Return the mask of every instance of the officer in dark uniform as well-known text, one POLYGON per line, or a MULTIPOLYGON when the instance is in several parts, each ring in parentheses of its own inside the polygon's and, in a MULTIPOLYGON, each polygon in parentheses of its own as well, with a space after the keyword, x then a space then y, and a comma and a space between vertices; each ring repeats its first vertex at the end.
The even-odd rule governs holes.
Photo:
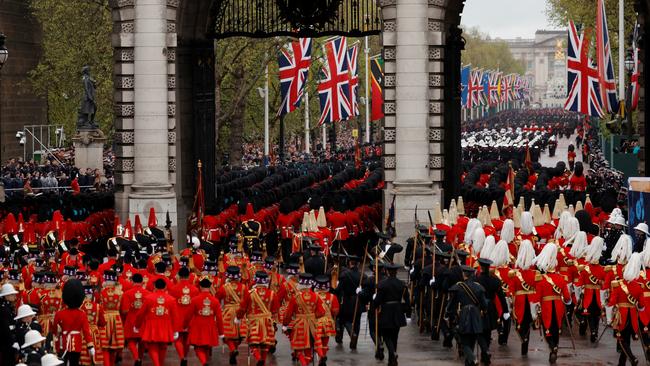
POLYGON ((446 238, 447 232, 443 230, 436 230, 435 233, 435 240, 436 238, 435 244, 436 248, 441 252, 445 253, 449 253, 453 250, 453 246, 449 243, 447 242, 446 238))
POLYGON ((14 288, 11 284, 5 284, 0 291, 0 360, 0 364, 6 364, 10 365, 15 363, 15 359, 16 355, 14 346, 15 340, 14 332, 15 324, 14 318, 15 314, 15 305, 18 292, 14 288))
POLYGON ((304 259, 304 268, 306 273, 310 273, 315 277, 325 274, 325 259, 321 252, 321 248, 320 245, 314 243, 309 246, 309 256, 304 259))
MULTIPOLYGON (((415 243, 415 237, 410 237, 412 238, 407 239, 407 244, 406 248, 404 262, 405 260, 405 266, 410 268, 412 265, 413 258, 415 243)), ((418 233, 417 237, 422 241, 421 234, 428 234, 428 227, 422 225, 418 225, 417 229, 418 233)), ((417 247, 421 247, 421 243, 418 243, 417 247)), ((415 256, 417 262, 417 252, 415 256)))
POLYGON ((431 329, 431 340, 439 340, 440 326, 446 328, 441 320, 442 311, 447 298, 447 292, 443 285, 449 273, 449 269, 451 254, 444 252, 436 253, 435 265, 429 265, 424 268, 419 287, 427 289, 427 294, 425 304, 427 304, 425 310, 429 321, 429 325, 431 329))
POLYGON ((406 326, 410 321, 410 299, 407 285, 396 277, 397 271, 402 266, 397 264, 388 264, 386 267, 388 276, 380 282, 373 300, 374 304, 379 310, 378 325, 381 337, 389 353, 388 366, 397 366, 397 345, 399 332, 400 328, 406 326))
POLYGON ((496 307, 500 305, 503 315, 509 318, 508 306, 505 295, 502 288, 502 284, 500 280, 490 272, 490 266, 493 261, 482 258, 477 261, 481 268, 481 272, 479 276, 477 276, 477 282, 483 286, 488 304, 486 315, 484 317, 484 337, 489 348, 491 340, 491 334, 493 330, 497 329, 501 317, 496 307), (494 301, 499 301, 499 305, 494 301))
POLYGON ((449 322, 451 327, 452 324, 459 342, 462 344, 462 349, 465 359, 465 366, 476 366, 476 358, 473 351, 477 341, 481 349, 481 357, 484 364, 489 364, 490 360, 487 341, 484 337, 484 327, 483 314, 487 311, 488 305, 484 288, 474 280, 474 274, 475 270, 471 267, 462 264, 461 268, 464 280, 452 286, 449 290, 450 296, 450 300, 446 310, 446 317, 449 322))
MULTIPOLYGON (((375 293, 375 274, 373 274, 364 278, 362 286, 362 290, 359 294, 360 300, 364 307, 368 306, 368 310, 367 315, 369 332, 372 339, 376 346, 375 349, 375 359, 382 361, 384 358, 384 352, 383 343, 380 336, 378 342, 376 338, 376 324, 378 313, 375 312, 376 308, 372 299, 372 298, 375 293)), ((383 262, 376 263, 374 260, 370 262, 371 269, 377 269, 379 275, 378 282, 382 281, 386 276, 385 266, 383 262)))
POLYGON ((337 344, 341 344, 343 339, 344 328, 350 337, 350 349, 356 349, 357 340, 360 328, 360 320, 363 307, 361 302, 358 298, 358 288, 361 281, 361 274, 358 267, 359 256, 351 255, 347 257, 347 267, 341 269, 339 276, 339 283, 337 289, 339 295, 340 307, 340 311, 337 320, 337 333, 335 339, 337 344), (354 329, 352 328, 354 322, 354 329))

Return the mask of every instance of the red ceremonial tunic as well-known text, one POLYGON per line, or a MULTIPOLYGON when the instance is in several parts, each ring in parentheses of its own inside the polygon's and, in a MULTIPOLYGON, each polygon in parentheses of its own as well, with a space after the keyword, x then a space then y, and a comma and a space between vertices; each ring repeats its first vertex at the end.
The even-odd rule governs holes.
POLYGON ((579 177, 572 175, 569 181, 570 186, 571 190, 578 191, 585 191, 587 187, 587 181, 584 175, 579 177))
POLYGON ((245 336, 246 332, 246 326, 245 322, 240 322, 240 324, 235 324, 235 320, 237 317, 237 311, 239 308, 243 298, 247 295, 248 290, 247 286, 239 281, 231 281, 225 283, 217 292, 216 297, 220 300, 222 300, 224 305, 222 313, 223 317, 224 337, 227 339, 238 339, 245 336))
POLYGON ((615 281, 622 279, 623 270, 626 265, 618 263, 615 265, 605 267, 605 277, 603 285, 603 290, 607 290, 611 288, 611 284, 615 281))
POLYGON ((37 318, 38 321, 41 325, 43 330, 42 335, 47 336, 51 332, 55 332, 57 328, 52 328, 56 312, 62 308, 63 304, 61 297, 61 290, 57 289, 43 289, 41 293, 40 308, 40 312, 37 318))
POLYGON ((317 349, 320 345, 320 339, 317 332, 317 319, 325 315, 325 310, 322 299, 314 292, 310 289, 303 289, 290 299, 283 317, 283 325, 288 326, 291 330, 290 337, 291 349, 296 350, 311 349, 311 339, 314 339, 314 345, 317 349))
POLYGON ((136 319, 136 328, 138 328, 141 334, 141 338, 143 342, 165 343, 171 343, 175 332, 179 330, 179 320, 177 316, 177 312, 176 299, 164 291, 156 289, 148 295, 145 299, 143 311, 143 315, 136 319))
MULTIPOLYGON (((88 320, 91 337, 91 342, 98 345, 101 344, 101 338, 100 329, 106 325, 103 309, 101 305, 93 301, 85 299, 80 309, 84 311, 88 320)), ((92 360, 87 344, 83 346, 81 357, 81 364, 84 365, 99 364, 99 365, 103 364, 103 354, 99 346, 95 350, 94 360, 92 360)))
POLYGON ((565 302, 568 302, 571 298, 567 283, 562 275, 554 272, 543 274, 537 283, 536 290, 541 303, 541 309, 543 325, 545 329, 549 329, 553 320, 552 313, 554 307, 556 319, 555 317, 556 324, 561 325, 564 318, 565 310, 565 302))
POLYGON ((105 327, 101 330, 102 338, 101 346, 105 349, 109 349, 118 350, 124 348, 124 341, 125 337, 124 333, 124 329, 120 312, 120 306, 122 294, 122 288, 119 285, 115 286, 109 286, 102 289, 99 296, 104 312, 106 323, 105 327))
POLYGON ((601 303, 600 292, 605 276, 604 268, 600 264, 589 263, 584 266, 577 279, 576 286, 583 286, 583 295, 582 306, 584 313, 587 313, 588 309, 592 302, 595 295, 597 306, 602 309, 604 305, 601 303))
POLYGON ((192 298, 197 295, 199 291, 190 279, 182 279, 175 285, 170 288, 169 293, 177 299, 177 306, 178 316, 180 320, 181 328, 181 332, 187 332, 191 318, 193 313, 192 298))
POLYGON ((526 309, 526 300, 528 304, 533 303, 538 303, 539 301, 535 288, 537 271, 533 269, 528 269, 524 270, 518 269, 514 269, 509 274, 511 286, 510 287, 511 291, 514 295, 513 306, 513 312, 515 321, 519 324, 523 321, 526 309))
POLYGON ((328 291, 318 291, 317 293, 320 297, 323 303, 323 306, 325 310, 325 314, 317 319, 317 330, 319 338, 325 338, 337 335, 336 334, 336 330, 335 319, 337 318, 340 308, 339 301, 335 295, 328 291))
POLYGON ((57 353, 68 352, 72 352, 81 353, 84 341, 89 348, 93 344, 88 321, 86 314, 83 310, 67 308, 60 310, 54 314, 53 329, 59 329, 58 338, 56 344, 57 353))
MULTIPOLYGON (((640 276, 638 280, 643 290, 643 294, 644 302, 647 303, 650 301, 650 269, 646 269, 645 271, 641 271, 640 276)), ((643 310, 639 310, 639 319, 644 327, 643 331, 647 333, 649 331, 648 327, 650 324, 650 308, 644 308, 643 310)))
POLYGON ((617 311, 614 319, 612 323, 612 328, 620 332, 626 327, 628 317, 635 333, 639 332, 638 312, 637 308, 645 308, 645 299, 643 295, 643 290, 639 281, 633 281, 629 282, 624 280, 618 280, 611 283, 611 288, 608 305, 617 307, 617 311))
POLYGON ((247 326, 247 342, 252 345, 266 345, 270 346, 275 344, 275 332, 273 327, 275 315, 279 308, 278 300, 274 292, 266 287, 259 286, 254 286, 243 298, 237 313, 238 318, 245 319, 247 326))
POLYGON ((135 333, 133 328, 136 327, 137 319, 143 315, 145 298, 151 293, 141 285, 133 285, 135 286, 125 292, 122 296, 120 307, 120 311, 124 320, 124 335, 125 339, 140 339, 140 333, 135 333))
POLYGON ((208 346, 213 347, 218 345, 218 339, 220 334, 224 334, 221 306, 219 300, 208 292, 202 291, 191 300, 192 315, 189 324, 189 344, 196 346, 208 346))

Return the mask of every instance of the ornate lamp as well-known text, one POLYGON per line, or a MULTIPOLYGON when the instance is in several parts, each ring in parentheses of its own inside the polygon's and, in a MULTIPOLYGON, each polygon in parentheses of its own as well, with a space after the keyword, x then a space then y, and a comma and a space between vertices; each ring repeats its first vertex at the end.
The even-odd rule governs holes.
POLYGON ((0 71, 8 59, 8 57, 9 53, 5 45, 6 36, 2 33, 0 33, 0 71))
POLYGON ((338 10, 343 0, 275 0, 280 13, 280 18, 287 22, 295 29, 305 29, 322 28, 327 24, 332 23, 338 14, 338 10))

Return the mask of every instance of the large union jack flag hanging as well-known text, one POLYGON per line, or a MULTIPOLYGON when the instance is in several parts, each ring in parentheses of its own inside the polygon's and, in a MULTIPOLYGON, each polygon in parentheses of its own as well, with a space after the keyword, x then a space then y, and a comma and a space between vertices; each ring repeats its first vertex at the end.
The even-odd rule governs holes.
POLYGON ((597 60, 602 106, 603 112, 618 113, 618 101, 614 71, 608 32, 607 19, 605 11, 604 0, 598 0, 596 35, 597 60))
POLYGON ((282 104, 278 112, 280 116, 291 112, 300 106, 304 90, 307 83, 308 74, 311 63, 312 38, 302 38, 297 41, 292 42, 281 49, 278 58, 281 95, 282 104))
POLYGON ((488 101, 490 106, 496 106, 499 102, 499 85, 501 72, 496 71, 489 73, 488 94, 488 101))
POLYGON ((467 108, 477 107, 481 105, 481 93, 483 88, 482 83, 482 70, 478 69, 473 69, 470 74, 470 78, 468 88, 468 95, 467 108))
POLYGON ((358 102, 358 88, 359 84, 358 69, 358 62, 359 44, 358 42, 349 47, 348 53, 348 62, 350 74, 350 101, 352 109, 352 116, 356 116, 360 115, 359 107, 358 102))
POLYGON ((338 37, 326 43, 323 47, 326 58, 326 63, 321 70, 321 78, 319 82, 318 88, 321 110, 321 116, 319 120, 319 124, 330 122, 330 123, 347 120, 352 114, 352 109, 350 101, 349 70, 348 63, 347 42, 345 37, 338 37))
POLYGON ((634 28, 632 45, 633 53, 633 58, 634 66, 632 74, 630 83, 631 93, 630 98, 631 96, 630 110, 635 110, 638 106, 640 85, 639 84, 640 71, 639 64, 639 47, 638 43, 639 37, 639 29, 640 25, 636 23, 634 28))
POLYGON ((598 70, 588 57, 590 29, 586 29, 583 34, 579 34, 573 21, 570 21, 569 28, 567 54, 568 88, 568 93, 564 108, 566 110, 601 118, 604 114, 600 95, 598 70))

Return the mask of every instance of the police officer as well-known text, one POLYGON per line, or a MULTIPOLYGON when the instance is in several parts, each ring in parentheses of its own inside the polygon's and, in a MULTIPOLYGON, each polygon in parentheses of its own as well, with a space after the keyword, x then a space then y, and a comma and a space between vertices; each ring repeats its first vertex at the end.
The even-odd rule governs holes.
POLYGON ((386 265, 388 276, 379 283, 373 301, 375 306, 379 309, 378 324, 381 337, 389 353, 388 366, 397 366, 397 345, 400 328, 406 326, 410 321, 410 300, 408 288, 405 283, 396 277, 397 271, 402 266, 397 264, 390 264, 386 265))
POLYGON ((462 346, 466 366, 476 365, 476 359, 473 350, 477 341, 481 349, 482 360, 485 364, 489 364, 490 360, 487 341, 484 337, 484 327, 483 315, 487 311, 488 303, 485 294, 485 290, 474 278, 474 274, 475 270, 471 267, 462 264, 461 268, 464 280, 454 285, 449 289, 450 295, 450 300, 446 310, 446 317, 450 323, 455 325, 455 331, 462 346))

